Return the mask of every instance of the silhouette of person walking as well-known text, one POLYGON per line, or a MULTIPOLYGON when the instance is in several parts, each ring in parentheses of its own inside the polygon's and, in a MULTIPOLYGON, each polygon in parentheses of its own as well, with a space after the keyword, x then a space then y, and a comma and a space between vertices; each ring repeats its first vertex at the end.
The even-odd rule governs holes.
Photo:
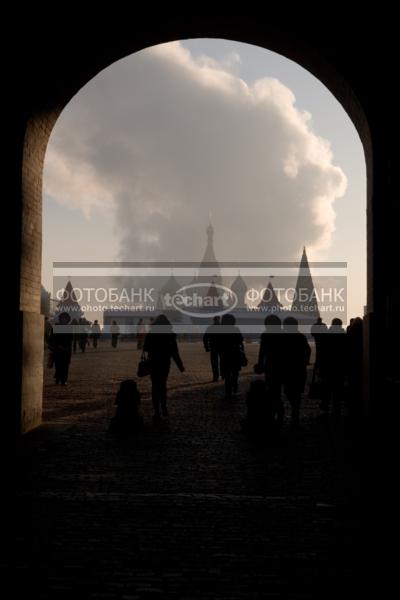
POLYGON ((208 327, 205 332, 203 338, 203 344, 206 352, 210 352, 210 359, 214 382, 218 381, 220 374, 220 353, 219 348, 220 320, 220 316, 215 316, 213 319, 213 324, 208 327))
POLYGON ((70 363, 71 359, 73 335, 69 324, 71 319, 69 314, 66 312, 62 312, 59 316, 58 323, 54 325, 50 339, 49 346, 52 353, 55 367, 55 383, 65 385, 67 384, 70 363))
POLYGON ((85 353, 87 342, 88 344, 88 335, 89 337, 88 328, 88 323, 85 318, 80 318, 78 324, 79 333, 77 334, 78 336, 78 343, 82 353, 85 353))
POLYGON ((355 320, 355 318, 350 318, 349 324, 346 328, 346 333, 349 333, 351 331, 353 324, 355 320))
POLYGON ((101 329, 99 323, 98 325, 98 320, 95 320, 91 328, 91 336, 93 343, 93 348, 97 348, 99 338, 100 338, 101 333, 101 329))
POLYGON ((346 379, 347 363, 347 335, 343 328, 341 319, 335 317, 332 321, 331 326, 328 331, 328 335, 324 339, 324 351, 322 369, 323 376, 326 382, 326 391, 321 406, 324 413, 328 415, 331 403, 332 405, 334 416, 339 416, 341 411, 341 405, 344 393, 344 384, 346 379))
POLYGON ((144 323, 143 318, 138 319, 137 328, 137 349, 142 349, 146 335, 146 326, 144 323))
POLYGON ((268 397, 269 405, 274 408, 274 413, 277 418, 277 423, 280 428, 283 424, 284 416, 284 406, 281 395, 281 390, 283 382, 283 374, 282 337, 281 321, 277 315, 269 315, 264 319, 265 331, 261 336, 258 360, 256 367, 257 372, 263 372, 265 375, 265 391, 268 397))
POLYGON ((154 420, 160 420, 160 404, 163 416, 168 416, 167 401, 167 382, 172 358, 180 371, 184 373, 184 367, 179 352, 175 333, 173 332, 171 323, 164 314, 160 314, 152 323, 150 330, 145 339, 143 350, 147 354, 150 361, 150 371, 152 386, 152 399, 154 411, 154 420))
POLYGON ((317 398, 321 400, 321 409, 326 405, 326 398, 329 393, 327 380, 328 376, 329 356, 328 358, 329 343, 327 336, 329 330, 327 326, 323 323, 322 318, 318 318, 311 328, 311 334, 314 339, 315 347, 315 357, 312 376, 312 380, 309 387, 309 397, 313 399, 317 398))
POLYGON ((45 316, 44 331, 44 347, 47 348, 49 344, 52 332, 52 326, 51 324, 48 316, 45 316))
POLYGON ((226 399, 230 399, 232 395, 237 393, 238 389, 238 380, 239 372, 241 368, 244 355, 244 346, 243 337, 239 329, 236 325, 236 318, 231 314, 224 314, 221 320, 221 332, 218 337, 218 343, 220 355, 221 373, 225 381, 225 395, 226 399))
POLYGON ((311 330, 311 334, 314 339, 315 343, 315 368, 318 370, 324 359, 323 355, 324 349, 324 337, 328 332, 327 326, 323 322, 321 317, 319 317, 316 322, 312 325, 311 330))
POLYGON ((307 373, 307 367, 311 353, 311 349, 305 336, 298 329, 298 321, 293 317, 287 317, 283 322, 283 326, 284 332, 282 336, 283 376, 284 389, 292 410, 292 423, 295 427, 299 424, 300 414, 301 396, 304 390, 307 373))
POLYGON ((120 329, 116 321, 114 319, 110 328, 111 336, 111 344, 113 348, 117 348, 118 340, 120 333, 120 329))

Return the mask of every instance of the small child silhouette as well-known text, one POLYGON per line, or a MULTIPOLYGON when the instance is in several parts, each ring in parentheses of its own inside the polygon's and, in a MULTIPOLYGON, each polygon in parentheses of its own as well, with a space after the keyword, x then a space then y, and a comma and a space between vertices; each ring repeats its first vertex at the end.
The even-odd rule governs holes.
POLYGON ((138 432, 143 429, 143 417, 139 414, 140 396, 135 380, 124 380, 121 383, 115 399, 116 411, 114 416, 111 420, 109 429, 112 433, 129 434, 138 432))

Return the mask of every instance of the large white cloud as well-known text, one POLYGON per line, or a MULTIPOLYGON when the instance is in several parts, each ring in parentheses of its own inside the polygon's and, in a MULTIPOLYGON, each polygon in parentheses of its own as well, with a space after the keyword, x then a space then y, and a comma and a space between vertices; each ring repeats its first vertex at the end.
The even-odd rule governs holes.
POLYGON ((127 259, 197 260, 202 256, 209 211, 213 215, 216 254, 220 260, 273 260, 298 258, 301 247, 306 244, 315 254, 329 247, 335 221, 334 203, 346 190, 346 176, 334 163, 329 144, 313 132, 310 114, 296 108, 294 94, 275 78, 263 78, 249 86, 233 72, 240 56, 232 55, 220 63, 206 56, 196 59, 178 42, 153 47, 122 60, 105 70, 85 86, 62 113, 51 137, 45 164, 45 192, 56 201, 81 210, 94 222, 96 210, 110 210, 115 221, 120 242, 120 258, 127 259))

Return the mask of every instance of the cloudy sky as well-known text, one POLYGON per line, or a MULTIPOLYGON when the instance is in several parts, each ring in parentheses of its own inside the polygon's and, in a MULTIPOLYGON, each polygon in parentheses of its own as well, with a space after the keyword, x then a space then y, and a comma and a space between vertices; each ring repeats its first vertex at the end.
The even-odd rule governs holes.
POLYGON ((340 105, 322 84, 301 67, 276 54, 252 46, 220 40, 196 40, 155 46, 119 61, 90 81, 72 100, 61 115, 51 136, 45 162, 44 208, 43 282, 51 290, 52 261, 100 260, 199 260, 204 252, 206 228, 210 211, 215 231, 215 249, 218 260, 298 260, 305 244, 310 260, 338 260, 348 262, 349 316, 362 313, 365 297, 366 243, 365 220, 366 190, 364 155, 356 130, 340 105))

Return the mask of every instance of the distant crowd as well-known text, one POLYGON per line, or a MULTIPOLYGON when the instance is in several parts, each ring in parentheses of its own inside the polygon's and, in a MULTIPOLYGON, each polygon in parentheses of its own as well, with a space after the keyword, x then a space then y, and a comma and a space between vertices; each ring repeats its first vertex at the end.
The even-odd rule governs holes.
MULTIPOLYGON (((284 412, 283 392, 291 408, 291 423, 296 428, 300 421, 302 395, 305 391, 311 348, 306 336, 300 332, 296 318, 286 317, 282 323, 278 315, 268 315, 264 321, 265 329, 261 336, 257 363, 253 367, 255 376, 246 395, 247 415, 242 428, 249 434, 276 434, 284 424, 284 412)), ((354 318, 345 331, 341 319, 333 319, 329 329, 320 318, 311 328, 311 334, 315 342, 315 359, 308 391, 310 397, 320 401, 321 418, 340 417, 345 401, 350 414, 356 418, 361 409, 363 362, 363 319, 354 318)), ((168 417, 167 396, 167 383, 172 360, 182 373, 185 369, 180 356, 176 335, 168 318, 162 313, 147 326, 142 319, 137 323, 136 337, 137 347, 142 350, 138 371, 138 377, 150 375, 152 387, 152 401, 155 421, 168 417)), ((204 333, 203 340, 204 350, 209 354, 213 381, 224 380, 225 400, 230 401, 238 392, 239 373, 248 363, 244 339, 233 314, 224 314, 222 318, 216 317, 204 333)), ((90 342, 96 350, 102 332, 97 320, 92 325, 84 319, 71 321, 70 315, 66 312, 60 314, 55 325, 46 324, 45 341, 49 349, 48 366, 55 367, 55 384, 67 385, 71 354, 79 349, 83 353, 90 342)), ((139 412, 140 396, 135 380, 122 381, 116 400, 116 412, 111 425, 112 431, 139 431, 144 422, 139 412)), ((121 330, 115 320, 110 327, 111 347, 117 348, 121 330)))

